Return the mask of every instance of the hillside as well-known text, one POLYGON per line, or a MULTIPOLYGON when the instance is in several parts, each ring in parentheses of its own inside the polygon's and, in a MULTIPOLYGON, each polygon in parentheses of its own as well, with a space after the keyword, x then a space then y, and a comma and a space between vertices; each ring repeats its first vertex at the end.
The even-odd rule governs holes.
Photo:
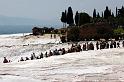
MULTIPOLYGON (((59 42, 59 38, 55 39, 50 39, 50 35, 41 36, 35 37, 37 36, 28 36, 24 37, 20 34, 21 35, 1 36, 0 37, 0 53, 2 53, 0 56, 0 62, 1 60, 0 67, 0 81, 3 82, 28 82, 26 81, 35 82, 84 82, 88 81, 107 82, 117 82, 124 81, 124 64, 123 66, 124 60, 124 48, 108 49, 100 50, 96 50, 96 48, 93 52, 92 50, 86 51, 77 52, 73 53, 69 53, 64 55, 57 56, 53 56, 46 58, 35 60, 31 60, 20 62, 17 61, 22 57, 30 57, 31 53, 33 52, 37 55, 39 55, 42 51, 43 53, 46 51, 58 49, 63 47, 67 49, 71 47, 71 44, 66 44, 68 43, 62 44, 58 44, 59 42), (12 62, 7 64, 3 64, 2 61, 4 56, 8 57, 6 58, 12 60, 12 62)), ((82 45, 85 42, 81 42, 82 45)))

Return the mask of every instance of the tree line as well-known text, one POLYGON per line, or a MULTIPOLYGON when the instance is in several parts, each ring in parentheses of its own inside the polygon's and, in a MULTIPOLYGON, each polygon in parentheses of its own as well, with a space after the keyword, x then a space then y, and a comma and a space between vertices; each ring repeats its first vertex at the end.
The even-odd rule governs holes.
POLYGON ((66 27, 66 23, 67 24, 70 26, 75 26, 73 25, 78 26, 80 26, 87 23, 91 23, 104 22, 108 22, 113 25, 113 27, 123 26, 122 27, 124 26, 124 9, 123 5, 119 10, 116 6, 116 13, 114 14, 111 9, 110 10, 108 6, 107 5, 105 9, 101 14, 95 9, 93 10, 93 14, 91 17, 88 13, 84 12, 78 12, 77 10, 74 16, 73 11, 71 7, 68 7, 68 10, 64 10, 66 11, 62 12, 61 19, 62 24, 63 22, 63 27, 66 27))
POLYGON ((103 38, 107 39, 111 38, 115 38, 119 39, 117 38, 122 37, 124 38, 123 35, 124 37, 124 9, 123 5, 119 10, 116 6, 116 13, 113 13, 111 9, 110 10, 108 6, 107 5, 105 9, 101 14, 95 9, 93 10, 92 15, 91 17, 88 13, 84 12, 80 12, 76 11, 75 16, 71 7, 68 7, 68 10, 63 11, 61 17, 61 22, 63 23, 63 27, 66 27, 68 23, 69 27, 74 27, 72 28, 68 28, 69 30, 67 34, 67 41, 76 41, 83 40, 80 38, 84 38, 90 39, 94 38, 95 39, 103 38), (93 35, 89 35, 87 34, 89 33, 83 35, 84 32, 82 33, 81 30, 85 30, 87 31, 88 30, 92 31, 93 34, 93 28, 94 29, 96 29, 95 33, 93 35), (100 28, 98 28, 99 26, 98 27, 97 23, 101 23, 100 26, 100 28), (86 35, 86 37, 83 36, 86 35), (87 27, 85 28, 83 27, 87 27), (86 28, 88 29, 86 30, 86 29, 86 28), (98 35, 95 35, 96 34, 98 35), (81 36, 82 34, 82 37, 81 36))

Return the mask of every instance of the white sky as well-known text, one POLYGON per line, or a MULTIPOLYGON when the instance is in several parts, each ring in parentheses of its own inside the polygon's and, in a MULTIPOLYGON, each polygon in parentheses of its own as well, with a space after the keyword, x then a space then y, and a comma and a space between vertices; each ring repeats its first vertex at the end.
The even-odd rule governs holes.
POLYGON ((77 9, 80 12, 84 12, 84 11, 90 14, 91 15, 92 15, 93 9, 96 8, 101 14, 101 11, 105 9, 105 6, 109 6, 109 9, 110 7, 113 11, 117 5, 119 9, 124 3, 124 0, 0 0, 0 15, 10 16, 19 17, 31 18, 45 20, 52 20, 59 21, 61 14, 61 12, 68 8, 70 5, 74 11, 75 13, 77 9))

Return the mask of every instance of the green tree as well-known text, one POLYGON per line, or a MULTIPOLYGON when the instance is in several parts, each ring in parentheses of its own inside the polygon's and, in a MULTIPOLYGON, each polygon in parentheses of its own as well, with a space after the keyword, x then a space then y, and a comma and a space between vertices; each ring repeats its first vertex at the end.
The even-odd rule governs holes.
POLYGON ((65 9, 65 20, 64 24, 65 22, 65 26, 66 28, 67 18, 67 11, 65 9))
POLYGON ((121 28, 114 29, 114 35, 120 35, 124 34, 124 29, 120 27, 121 28))
POLYGON ((75 23, 77 27, 79 24, 79 15, 78 10, 75 15, 75 23))
POLYGON ((111 16, 111 12, 108 8, 108 6, 106 6, 106 8, 104 12, 104 18, 107 19, 111 16))
POLYGON ((79 35, 80 31, 79 33, 79 27, 78 27, 74 26, 76 27, 70 28, 69 29, 67 36, 67 40, 70 41, 79 41, 79 35))
POLYGON ((64 20, 65 22, 64 15, 66 13, 62 12, 61 21, 62 23, 63 21, 63 28, 64 26, 64 20))
POLYGON ((111 16, 114 18, 114 14, 113 11, 111 16))
POLYGON ((100 18, 100 15, 98 11, 97 16, 97 18, 100 18))
POLYGON ((104 15, 102 11, 102 18, 104 18, 104 15))
POLYGON ((79 25, 84 25, 82 24, 90 23, 90 21, 91 17, 86 13, 80 13, 80 18, 79 25))
POLYGON ((68 8, 67 17, 67 24, 69 24, 69 26, 70 26, 74 25, 73 12, 71 7, 68 8))
POLYGON ((93 14, 93 18, 96 18, 96 9, 94 9, 93 14))
POLYGON ((61 21, 62 23, 63 21, 63 27, 66 27, 67 18, 66 13, 66 9, 65 12, 62 12, 61 21))
POLYGON ((118 15, 118 8, 116 6, 116 18, 118 15))
POLYGON ((124 8, 123 5, 121 9, 118 9, 118 22, 120 26, 124 26, 124 8))
POLYGON ((121 9, 118 9, 118 16, 120 17, 124 17, 124 8, 123 5, 121 9))

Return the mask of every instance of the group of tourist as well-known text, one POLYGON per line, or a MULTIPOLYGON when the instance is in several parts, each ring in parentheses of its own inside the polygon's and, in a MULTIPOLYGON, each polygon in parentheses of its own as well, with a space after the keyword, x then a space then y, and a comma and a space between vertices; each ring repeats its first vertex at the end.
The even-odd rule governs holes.
MULTIPOLYGON (((120 41, 110 41, 112 42, 106 41, 97 41, 94 45, 93 42, 87 43, 89 42, 86 42, 82 44, 78 44, 78 43, 70 45, 72 46, 66 50, 65 49, 65 48, 56 49, 52 51, 51 49, 49 52, 45 52, 44 55, 41 51, 41 54, 37 56, 36 57, 35 53, 32 53, 30 57, 24 57, 26 58, 22 57, 21 58, 19 61, 25 61, 30 60, 41 59, 45 57, 46 58, 52 56, 59 55, 63 55, 67 53, 70 53, 83 51, 94 50, 96 46, 96 50, 100 50, 98 49, 102 50, 100 49, 116 48, 120 48, 120 41)), ((5 56, 4 59, 3 63, 8 63, 9 62, 6 58, 5 56)), ((122 47, 124 47, 124 40, 122 43, 122 47)))
MULTIPOLYGON (((102 49, 115 48, 120 48, 120 41, 115 42, 117 41, 111 41, 110 43, 107 41, 100 41, 102 42, 98 42, 97 41, 96 46, 97 51, 98 49, 102 49)), ((122 44, 124 48, 124 40, 122 43, 122 44)))
POLYGON ((24 61, 31 60, 41 59, 45 57, 47 58, 48 57, 56 55, 64 55, 66 52, 65 48, 63 48, 58 50, 56 49, 53 51, 50 50, 49 53, 47 52, 46 51, 44 55, 41 51, 41 54, 37 56, 36 57, 35 53, 31 54, 31 55, 28 59, 28 57, 23 58, 22 56, 20 60, 20 61, 24 61))

